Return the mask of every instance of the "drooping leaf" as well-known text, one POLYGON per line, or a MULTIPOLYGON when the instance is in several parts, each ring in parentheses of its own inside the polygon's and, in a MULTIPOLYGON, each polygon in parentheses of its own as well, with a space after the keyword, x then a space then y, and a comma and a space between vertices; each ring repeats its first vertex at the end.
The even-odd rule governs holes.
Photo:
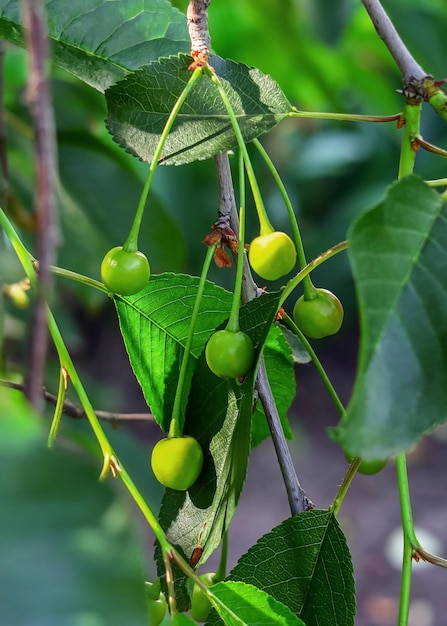
MULTIPOLYGON (((190 43, 186 23, 186 17, 166 0, 128 0, 121 2, 110 0, 44 0, 47 17, 52 59, 59 66, 100 91, 104 91, 114 83, 122 79, 127 73, 161 57, 189 51, 190 43)), ((24 44, 21 26, 20 2, 12 0, 0 0, 0 37, 21 46, 24 44)))
POLYGON ((46 433, 43 424, 27 405, 19 392, 1 389, 0 394, 0 456, 2 460, 0 483, 1 514, 0 521, 0 624, 44 624, 48 626, 63 626, 88 620, 93 623, 147 624, 147 615, 140 547, 132 527, 127 506, 119 502, 111 484, 98 482, 98 467, 89 462, 88 457, 65 450, 49 450, 46 445, 46 433))
POLYGON ((349 252, 357 290, 361 319, 361 342, 359 366, 353 395, 346 416, 334 434, 349 454, 368 459, 382 459, 414 445, 422 436, 447 419, 445 408, 447 404, 447 272, 447 209, 442 197, 417 177, 411 176, 391 186, 384 200, 361 217, 351 229, 349 252))
MULTIPOLYGON (((219 545, 224 531, 229 526, 244 484, 250 448, 250 431, 253 406, 255 371, 250 372, 242 383, 218 379, 209 369, 203 353, 198 361, 192 382, 188 403, 184 432, 197 438, 204 452, 204 467, 198 480, 188 492, 166 491, 160 514, 160 521, 170 541, 189 559, 195 547, 201 545, 203 552, 200 563, 204 563, 219 545)), ((262 346, 278 306, 279 293, 264 294, 241 308, 240 317, 240 328, 249 334, 258 349, 262 346)), ((181 576, 175 581, 179 605, 187 610, 189 601, 181 576)), ((159 562, 159 574, 163 574, 164 566, 159 562)))
MULTIPOLYGON (((269 626, 273 624, 277 626, 305 626, 304 622, 291 612, 289 608, 283 604, 255 586, 240 582, 227 581, 218 583, 212 587, 212 591, 241 621, 232 619, 231 615, 220 607, 216 610, 224 620, 224 624, 239 626, 243 623, 249 626, 269 626)), ((206 624, 214 624, 212 617, 206 624)))
MULTIPOLYGON (((243 581, 261 589, 286 606, 308 626, 350 626, 354 625, 355 607, 355 591, 351 558, 344 536, 336 519, 330 511, 313 510, 288 519, 265 535, 241 557, 238 563, 229 576, 230 580, 243 581)), ((215 615, 209 622, 209 626, 216 626, 222 623, 215 615)))
MULTIPOLYGON (((130 152, 145 161, 151 161, 169 114, 191 76, 190 70, 191 56, 180 56, 160 59, 129 75, 122 81, 107 90, 106 95, 109 113, 107 123, 109 130, 116 141, 130 152)), ((199 159, 205 159, 235 147, 237 143, 226 109, 216 87, 208 76, 204 75, 188 96, 175 122, 164 148, 162 162, 166 164, 183 164, 199 159)), ((291 106, 278 86, 270 77, 242 64, 212 56, 210 62, 220 79, 236 115, 245 141, 250 141, 273 127, 290 112, 291 106)))

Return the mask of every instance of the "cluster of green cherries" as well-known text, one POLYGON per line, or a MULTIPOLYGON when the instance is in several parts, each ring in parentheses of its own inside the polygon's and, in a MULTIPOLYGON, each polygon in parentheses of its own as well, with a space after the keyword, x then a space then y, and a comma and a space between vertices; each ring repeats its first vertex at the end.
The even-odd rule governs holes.
MULTIPOLYGON (((203 451, 198 441, 190 436, 168 436, 157 443, 152 451, 151 464, 157 480, 166 487, 182 491, 189 489, 196 481, 202 469, 203 463, 203 451), (166 459, 170 460, 168 465, 166 459)), ((217 331, 210 338, 205 349, 206 361, 211 371, 217 376, 223 379, 243 379, 252 368, 255 360, 255 347, 249 335, 239 329, 228 327, 217 331)), ((108 291, 115 294, 128 296, 140 292, 148 283, 150 276, 150 267, 146 255, 135 249, 124 246, 112 248, 105 256, 101 265, 101 278, 108 291)), ((293 240, 285 233, 272 230, 255 238, 249 248, 248 256, 252 269, 264 280, 275 280, 289 273, 296 264, 296 252, 293 240)), ((336 333, 340 328, 343 317, 343 308, 337 297, 327 290, 315 289, 315 298, 308 300, 303 296, 296 302, 293 313, 295 322, 305 335, 314 338, 320 338, 336 333)))

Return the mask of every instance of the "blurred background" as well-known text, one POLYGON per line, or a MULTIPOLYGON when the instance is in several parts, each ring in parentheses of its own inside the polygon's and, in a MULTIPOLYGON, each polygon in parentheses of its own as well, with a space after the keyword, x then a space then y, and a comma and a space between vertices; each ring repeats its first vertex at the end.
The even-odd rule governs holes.
MULTIPOLYGON (((144 623, 143 589, 136 599, 134 582, 142 578, 134 563, 139 561, 145 577, 153 577, 152 538, 132 504, 117 506, 126 497, 116 484, 97 485, 98 461, 68 450, 69 459, 36 451, 41 437, 25 418, 19 434, 14 427, 0 429, 0 455, 10 469, 0 482, 0 623, 10 626, 66 624, 73 626, 128 625, 144 623), (97 582, 98 562, 113 575, 104 588, 97 582), (92 605, 78 612, 76 598, 91 591, 92 605), (124 618, 109 599, 115 594, 128 609, 124 618), (50 494, 44 490, 50 472, 50 494), (129 558, 139 550, 141 559, 129 558)), ((386 115, 400 112, 403 105, 400 76, 386 48, 378 38, 361 3, 356 0, 283 0, 280 4, 266 0, 213 1, 208 13, 214 53, 257 67, 277 81, 292 104, 302 110, 386 115)), ((276 165, 294 203, 309 260, 345 237, 353 218, 382 198, 385 189, 397 176, 401 134, 394 124, 345 123, 295 119, 284 121, 261 140, 276 165)), ((61 235, 58 265, 98 279, 101 259, 110 247, 121 244, 127 234, 148 168, 116 147, 103 124, 107 113, 102 95, 54 67, 53 92, 57 126, 60 176, 59 210, 61 235)), ((339 513, 352 552, 358 591, 357 626, 390 626, 396 624, 400 580, 399 507, 393 462, 376 477, 357 477, 339 513)), ((94 406, 107 411, 142 412, 148 410, 129 366, 112 302, 100 292, 57 278, 54 312, 94 406)), ((200 242, 217 216, 217 188, 212 160, 184 166, 158 168, 139 246, 149 256, 153 273, 172 271, 199 274, 205 250, 200 242)), ((297 396, 289 415, 295 438, 290 444, 300 481, 318 508, 328 508, 346 469, 343 453, 326 435, 326 429, 339 419, 312 364, 297 366, 297 396)), ((8 211, 32 251, 34 230, 31 214, 34 183, 32 131, 25 97, 27 61, 24 51, 5 46, 3 93, 9 176, 8 211)), ((253 451, 247 482, 230 534, 229 568, 263 534, 289 515, 287 500, 269 441, 253 451)), ((416 525, 427 548, 447 554, 446 430, 441 428, 421 443, 408 457, 416 525)), ((319 355, 344 403, 349 400, 357 364, 358 328, 354 290, 346 255, 339 255, 314 273, 314 282, 337 293, 345 306, 346 320, 339 336, 315 343, 319 355)), ((426 71, 439 79, 447 75, 445 44, 447 17, 444 0, 385 0, 384 5, 413 55, 426 71)), ((133 427, 107 428, 120 456, 155 510, 163 494, 150 473, 149 450, 161 434, 156 426, 146 422, 133 427)), ((420 563, 415 565, 410 626, 441 626, 447 622, 446 572, 420 563)), ((5 297, 0 305, 3 326, 2 371, 21 379, 26 361, 28 309, 5 297)), ((272 223, 279 229, 290 230, 280 195, 254 150, 253 160, 272 223)), ((60 439, 65 447, 98 450, 84 421, 64 418, 60 439)), ((428 141, 446 147, 446 125, 426 106, 423 113, 422 134, 428 141)), ((23 278, 22 270, 4 239, 0 243, 1 279, 8 285, 23 278)), ((419 151, 415 172, 427 180, 447 176, 443 159, 419 151)), ((56 393, 58 381, 57 361, 51 355, 46 382, 48 390, 56 393)), ((214 269, 211 279, 231 289, 234 271, 214 269)), ((255 211, 249 211, 248 237, 258 234, 255 211)), ((0 413, 13 416, 16 410, 3 401, 0 413)), ((185 12, 187 0, 171 3, 185 12)))

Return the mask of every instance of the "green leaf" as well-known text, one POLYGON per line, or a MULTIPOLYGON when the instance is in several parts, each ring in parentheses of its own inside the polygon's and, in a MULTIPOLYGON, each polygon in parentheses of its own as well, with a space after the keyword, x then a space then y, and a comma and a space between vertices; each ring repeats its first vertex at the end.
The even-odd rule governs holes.
MULTIPOLYGON (((228 528, 244 484, 250 448, 250 434, 255 376, 255 370, 249 373, 242 384, 236 381, 227 381, 219 379, 210 371, 203 353, 198 361, 192 382, 187 408, 184 432, 197 438, 204 452, 204 467, 198 480, 188 492, 166 491, 160 514, 160 521, 170 541, 189 559, 195 547, 199 545, 204 549, 200 563, 204 563, 219 545, 224 531, 228 528)), ((279 293, 264 294, 240 309, 240 325, 242 330, 250 335, 258 351, 263 344, 278 307, 279 293)), ((186 610, 189 604, 189 599, 180 575, 176 582, 179 606, 186 610)), ((164 572, 163 563, 159 561, 159 576, 164 572)))
MULTIPOLYGON (((128 151, 145 161, 151 161, 169 114, 191 76, 190 70, 191 56, 180 56, 160 59, 132 74, 106 91, 109 114, 107 120, 107 126, 115 140, 128 151)), ((164 148, 162 163, 176 165, 207 158, 235 147, 237 143, 227 112, 216 87, 208 76, 204 75, 188 96, 175 122, 164 148)), ((210 63, 219 77, 236 114, 244 139, 248 142, 271 129, 290 112, 291 106, 276 83, 258 70, 212 55, 210 63)))
MULTIPOLYGON (((190 45, 185 16, 171 6, 167 0, 128 0, 121 2, 110 0, 45 0, 52 59, 59 66, 100 91, 104 91, 114 83, 122 79, 127 73, 161 57, 189 51, 190 45)), ((21 46, 24 45, 21 27, 20 1, 0 0, 0 37, 21 46)))
MULTIPOLYGON (((264 356, 270 385, 285 435, 289 439, 293 439, 293 433, 288 422, 287 415, 296 393, 296 380, 291 349, 278 326, 274 325, 270 328, 264 347, 264 356)), ((252 421, 252 434, 251 447, 255 447, 271 435, 261 402, 257 401, 252 421)))
MULTIPOLYGON (((248 626, 258 626, 275 624, 275 626, 305 626, 304 622, 291 612, 289 608, 263 591, 252 585, 240 582, 230 582, 219 582, 211 588, 212 593, 224 603, 233 612, 242 620, 235 621, 226 611, 219 607, 218 612, 225 621, 224 623, 239 626, 242 622, 248 626)), ((220 619, 217 623, 212 616, 206 623, 210 625, 223 622, 220 619)), ((213 610, 213 615, 216 616, 213 610)))
POLYGON ((111 483, 98 483, 98 469, 83 455, 63 450, 48 450, 42 424, 25 403, 19 393, 0 390, 0 456, 3 462, 0 477, 0 496, 2 507, 0 520, 0 624, 44 624, 48 626, 65 626, 84 623, 148 624, 140 550, 127 505, 119 501, 111 483))
POLYGON ((441 196, 416 177, 411 176, 391 186, 384 200, 361 217, 351 229, 349 252, 357 290, 361 321, 361 341, 359 365, 354 391, 346 416, 334 434, 349 454, 368 459, 383 459, 411 446, 437 425, 446 421, 447 389, 446 383, 447 359, 447 210, 441 196))
MULTIPOLYGON (((231 573, 229 579, 248 583, 261 589, 286 606, 296 615, 303 619, 307 626, 350 626, 354 625, 355 605, 355 592, 351 557, 342 531, 334 515, 330 511, 313 510, 288 519, 265 535, 243 555, 231 573)), ((217 620, 209 622, 214 625, 222 623, 217 620)))
MULTIPOLYGON (((146 288, 134 296, 127 298, 115 297, 121 331, 134 373, 143 391, 144 396, 159 425, 167 432, 169 428, 182 357, 198 288, 199 279, 187 275, 166 273, 152 276, 146 288)), ((228 318, 232 297, 230 293, 207 281, 205 288, 194 336, 184 394, 183 407, 185 407, 191 380, 196 363, 213 331, 228 318)))

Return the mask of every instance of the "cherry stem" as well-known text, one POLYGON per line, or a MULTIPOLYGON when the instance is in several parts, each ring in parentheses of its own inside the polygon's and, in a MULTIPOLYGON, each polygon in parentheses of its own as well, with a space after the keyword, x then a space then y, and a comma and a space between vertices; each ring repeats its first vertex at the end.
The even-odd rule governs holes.
POLYGON ((411 588, 411 577, 412 571, 413 549, 410 537, 414 536, 414 529, 410 499, 405 452, 401 452, 396 458, 396 467, 399 490, 403 535, 403 543, 404 541, 401 580, 401 587, 399 611, 399 626, 406 626, 408 622, 409 608, 411 588))
POLYGON ((202 68, 196 68, 192 73, 186 85, 172 109, 169 115, 161 135, 150 165, 149 171, 138 205, 133 223, 128 237, 123 246, 124 249, 129 252, 136 252, 138 249, 138 238, 142 220, 148 196, 155 171, 162 153, 163 148, 176 118, 184 102, 194 86, 203 75, 202 68))
POLYGON ((226 330, 237 333, 240 329, 239 320, 239 315, 241 300, 241 295, 243 275, 243 269, 245 250, 245 172, 243 155, 239 150, 239 199, 240 203, 239 218, 238 247, 238 251, 236 273, 235 284, 231 310, 228 322, 226 326, 226 330))
MULTIPOLYGON (((398 626, 407 626, 409 613, 411 586, 412 564, 413 553, 410 538, 414 531, 409 493, 408 475, 407 474, 405 452, 401 452, 396 459, 397 478, 401 510, 403 537, 403 553, 398 626)), ((421 107, 421 102, 407 99, 402 118, 404 125, 404 130, 401 147, 398 179, 413 173, 416 155, 413 142, 415 136, 419 134, 421 107)))
POLYGON ((281 307, 285 301, 294 290, 303 280, 311 272, 319 266, 337 254, 347 249, 348 247, 348 241, 342 241, 321 254, 309 263, 294 277, 290 279, 283 289, 278 306, 281 307))
POLYGON ((68 384, 68 376, 66 371, 64 368, 60 367, 59 383, 57 399, 55 409, 51 426, 48 437, 47 443, 48 447, 52 447, 56 438, 60 422, 61 417, 63 412, 64 405, 68 384))
POLYGON ((210 66, 207 66, 208 74, 212 81, 216 86, 226 109, 238 143, 239 148, 242 153, 248 178, 250 183, 260 224, 260 234, 263 235, 273 233, 274 229, 270 221, 264 205, 258 183, 248 153, 240 127, 230 101, 225 91, 219 78, 210 66))
POLYGON ((330 507, 331 512, 336 516, 346 495, 346 494, 356 474, 361 461, 362 460, 357 456, 349 466, 347 471, 336 495, 330 507))
POLYGON ((288 117, 311 119, 317 119, 356 122, 365 122, 382 123, 400 120, 401 113, 385 116, 366 115, 337 113, 316 112, 301 111, 293 107, 288 117))
MULTIPOLYGON (((87 286, 92 287, 101 291, 107 294, 108 292, 107 288, 105 287, 103 283, 89 277, 80 274, 76 272, 55 266, 50 266, 51 271, 54 275, 76 281, 87 286)), ((38 265, 36 260, 35 265, 38 265)))
POLYGON ((206 281, 206 279, 217 244, 217 242, 213 245, 208 247, 203 265, 199 283, 190 322, 180 369, 178 384, 177 385, 168 437, 181 437, 183 432, 183 423, 181 407, 182 403, 183 390, 185 383, 191 348, 194 336, 196 322, 200 311, 200 307, 206 281))
MULTIPOLYGON (((289 216, 294 236, 300 268, 303 269, 307 264, 304 247, 299 227, 291 201, 284 184, 279 174, 270 157, 258 139, 254 139, 253 143, 264 160, 274 179, 281 194, 289 216)), ((317 295, 317 291, 312 282, 309 274, 303 280, 304 296, 306 300, 314 299, 317 295)))
POLYGON ((222 538, 220 559, 219 563, 214 580, 214 582, 222 581, 226 578, 226 574, 228 551, 228 529, 226 529, 223 534, 222 538))
POLYGON ((311 359, 319 374, 341 418, 345 415, 345 409, 333 385, 322 364, 312 346, 306 337, 288 314, 285 314, 283 319, 289 327, 298 337, 311 358, 311 359))
POLYGON ((399 166, 398 178, 400 179, 413 173, 416 155, 416 146, 415 141, 420 132, 421 102, 407 101, 401 119, 404 125, 404 130, 403 134, 399 166))

